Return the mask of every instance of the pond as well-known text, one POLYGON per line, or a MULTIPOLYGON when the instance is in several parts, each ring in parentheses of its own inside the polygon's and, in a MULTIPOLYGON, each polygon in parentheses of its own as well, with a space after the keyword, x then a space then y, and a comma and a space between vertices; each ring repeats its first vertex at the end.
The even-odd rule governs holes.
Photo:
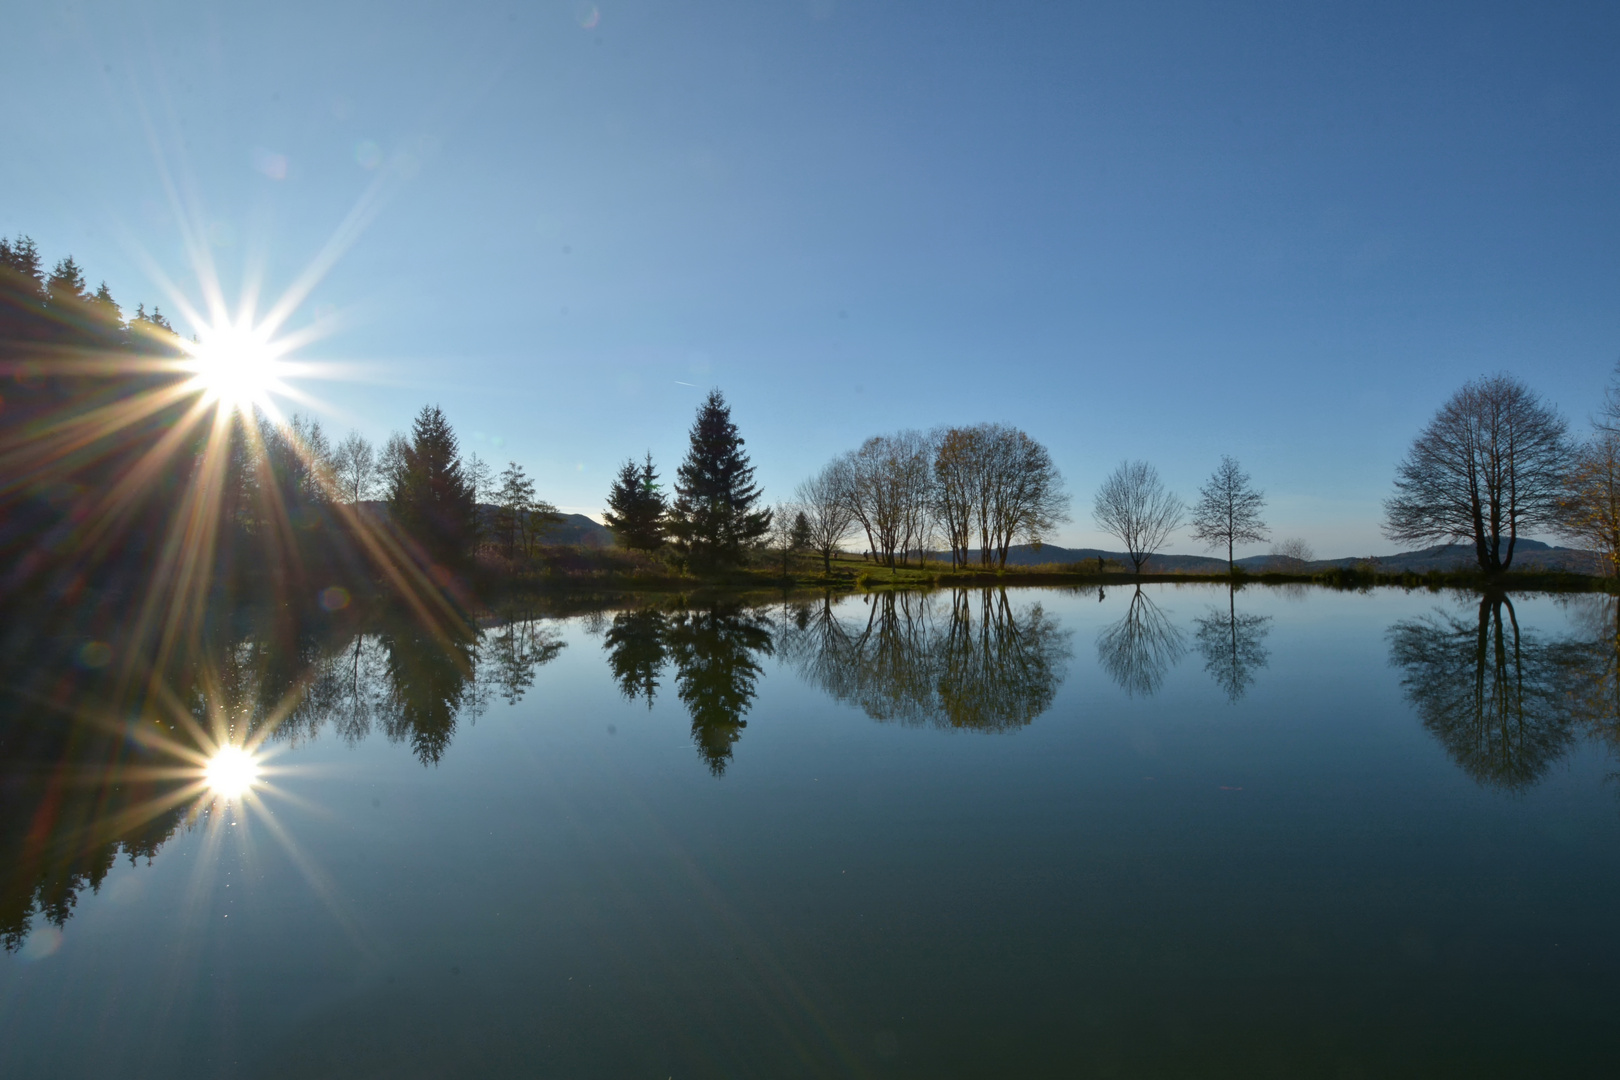
POLYGON ((968 590, 564 612, 513 608, 467 623, 342 612, 292 625, 275 613, 236 612, 212 624, 182 674, 132 695, 112 678, 117 643, 72 643, 71 661, 7 675, 0 977, 0 1075, 12 1077, 506 1076, 725 1077, 1598 1075, 1620 1047, 1620 817, 1617 614, 1613 598, 1153 585, 1137 590, 968 590))

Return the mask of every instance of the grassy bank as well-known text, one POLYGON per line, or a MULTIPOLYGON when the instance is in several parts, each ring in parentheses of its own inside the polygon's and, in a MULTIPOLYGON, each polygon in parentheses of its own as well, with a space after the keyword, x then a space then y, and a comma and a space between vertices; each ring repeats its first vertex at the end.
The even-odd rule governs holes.
POLYGON ((1178 572, 1133 574, 1129 567, 1110 562, 1100 569, 1093 562, 1009 567, 1002 569, 958 568, 935 561, 891 568, 860 559, 838 557, 827 570, 819 559, 804 557, 792 560, 785 575, 779 559, 740 568, 702 574, 680 572, 659 556, 613 549, 556 548, 522 568, 491 559, 481 560, 471 582, 475 592, 487 598, 513 592, 567 593, 578 596, 618 597, 627 594, 679 594, 695 598, 806 589, 844 592, 972 586, 1116 586, 1140 583, 1204 583, 1249 585, 1316 585, 1337 589, 1362 590, 1376 587, 1569 592, 1620 592, 1617 579, 1566 572, 1516 571, 1491 579, 1477 572, 1384 573, 1373 566, 1334 568, 1317 573, 1207 574, 1178 572))

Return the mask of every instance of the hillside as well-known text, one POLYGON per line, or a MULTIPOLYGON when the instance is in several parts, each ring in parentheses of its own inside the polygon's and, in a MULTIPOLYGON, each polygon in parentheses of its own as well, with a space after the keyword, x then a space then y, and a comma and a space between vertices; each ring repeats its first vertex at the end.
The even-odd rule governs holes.
MULTIPOLYGON (((548 545, 576 545, 595 548, 612 547, 612 535, 606 527, 585 515, 579 514, 564 514, 561 521, 541 538, 541 542, 548 545)), ((361 504, 364 512, 380 521, 387 521, 390 517, 387 502, 379 500, 367 500, 361 504)), ((497 508, 493 505, 480 503, 478 509, 481 523, 486 530, 492 531, 497 508)))

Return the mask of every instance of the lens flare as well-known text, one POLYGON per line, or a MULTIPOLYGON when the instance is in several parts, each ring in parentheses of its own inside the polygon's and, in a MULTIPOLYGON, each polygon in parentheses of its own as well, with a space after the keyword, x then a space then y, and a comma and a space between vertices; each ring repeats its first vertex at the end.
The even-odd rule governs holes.
POLYGON ((258 782, 260 775, 260 766, 256 757, 242 746, 224 745, 208 761, 204 767, 204 779, 210 792, 219 797, 228 800, 239 799, 250 791, 258 782))
POLYGON ((281 377, 285 368, 280 358, 281 350, 265 333, 250 326, 224 323, 199 330, 197 342, 180 342, 190 356, 181 366, 192 373, 191 386, 224 409, 247 413, 256 405, 268 406, 270 392, 282 390, 281 377))

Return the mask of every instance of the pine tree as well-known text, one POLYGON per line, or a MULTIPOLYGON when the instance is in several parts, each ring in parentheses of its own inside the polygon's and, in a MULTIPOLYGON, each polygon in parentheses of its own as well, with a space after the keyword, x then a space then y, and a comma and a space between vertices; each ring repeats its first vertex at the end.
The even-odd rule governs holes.
POLYGON ((472 488, 463 471, 456 437, 438 406, 425 406, 414 421, 411 438, 401 449, 401 460, 392 477, 388 500, 394 519, 404 531, 418 541, 432 560, 452 566, 464 563, 472 551, 476 539, 475 504, 472 488))
POLYGON ((756 545, 770 527, 771 511, 753 509, 762 493, 753 483, 754 469, 741 449, 744 444, 721 393, 714 389, 700 408, 690 434, 690 448, 677 473, 676 499, 669 513, 669 531, 677 549, 694 568, 706 569, 740 563, 746 551, 756 545))
POLYGON ((628 458, 621 468, 608 497, 608 507, 602 517, 620 545, 627 548, 654 551, 663 543, 667 505, 657 482, 658 477, 649 451, 643 464, 639 466, 628 458))
POLYGON ((53 304, 82 303, 90 299, 83 272, 70 255, 58 261, 46 283, 46 290, 49 301, 53 304))

